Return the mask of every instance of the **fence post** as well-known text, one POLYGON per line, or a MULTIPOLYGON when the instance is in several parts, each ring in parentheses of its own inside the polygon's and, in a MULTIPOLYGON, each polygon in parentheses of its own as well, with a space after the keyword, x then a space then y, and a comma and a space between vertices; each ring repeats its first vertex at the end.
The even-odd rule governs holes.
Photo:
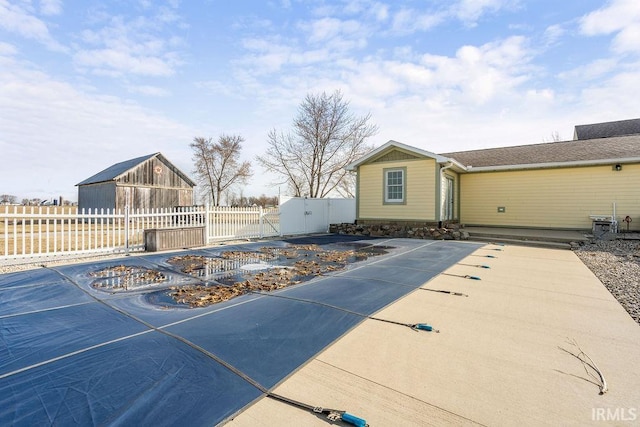
POLYGON ((261 206, 259 206, 259 234, 260 238, 264 238, 264 216, 263 207, 261 206))
POLYGON ((125 204, 124 213, 124 217, 125 235, 124 240, 125 238, 125 253, 128 257, 129 253, 129 206, 125 204))
POLYGON ((205 222, 205 241, 207 245, 209 244, 210 234, 210 222, 211 220, 210 215, 210 211, 208 202, 204 206, 205 210, 204 216, 205 222))

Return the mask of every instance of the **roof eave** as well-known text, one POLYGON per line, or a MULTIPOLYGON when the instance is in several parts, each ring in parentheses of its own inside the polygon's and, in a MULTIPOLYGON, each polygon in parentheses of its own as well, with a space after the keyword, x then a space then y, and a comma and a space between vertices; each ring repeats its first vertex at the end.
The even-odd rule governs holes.
POLYGON ((344 169, 348 171, 355 171, 357 167, 365 163, 379 154, 391 147, 395 147, 413 153, 426 157, 433 158, 439 163, 445 163, 450 159, 434 153, 414 147, 393 140, 389 140, 388 142, 370 152, 359 159, 345 166, 344 169))
POLYGON ((453 167, 451 169, 457 172, 465 172, 467 171, 467 167, 463 165, 459 162, 453 158, 448 158, 443 156, 439 156, 439 158, 438 163, 443 164, 449 164, 453 167))
POLYGON ((513 165, 486 166, 480 167, 467 166, 466 171, 471 173, 478 172, 503 171, 513 170, 536 169, 545 169, 567 167, 590 166, 597 166, 609 164, 617 164, 640 163, 640 157, 632 157, 628 158, 613 158, 607 159, 585 160, 561 162, 553 162, 513 165))

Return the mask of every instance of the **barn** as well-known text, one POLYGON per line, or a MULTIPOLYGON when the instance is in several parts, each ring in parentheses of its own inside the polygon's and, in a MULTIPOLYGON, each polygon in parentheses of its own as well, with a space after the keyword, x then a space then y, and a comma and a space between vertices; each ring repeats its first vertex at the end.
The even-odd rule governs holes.
POLYGON ((111 166, 77 184, 78 190, 78 209, 87 211, 96 209, 123 210, 127 205, 132 209, 147 209, 168 208, 193 205, 194 201, 194 188, 195 184, 190 178, 171 163, 160 152, 120 162, 111 166))

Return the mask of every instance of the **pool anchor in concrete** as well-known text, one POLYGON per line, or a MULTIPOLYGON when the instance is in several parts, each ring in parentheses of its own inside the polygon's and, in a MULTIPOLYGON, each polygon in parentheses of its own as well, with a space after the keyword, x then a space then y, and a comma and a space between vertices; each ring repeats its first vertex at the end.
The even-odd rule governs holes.
POLYGON ((461 278, 475 280, 480 281, 481 279, 480 277, 471 275, 463 275, 448 273, 439 273, 442 275, 450 276, 455 277, 459 277, 461 278))
POLYGON ((449 294, 455 296, 459 296, 468 297, 469 295, 459 292, 444 290, 435 289, 427 288, 417 288, 420 290, 434 292, 449 294))
POLYGON ((456 265, 468 266, 473 267, 486 269, 490 269, 491 267, 487 265, 481 264, 471 264, 459 263, 456 265))
POLYGON ((329 409, 310 405, 273 393, 268 392, 267 396, 273 399, 313 412, 313 413, 326 415, 327 419, 332 422, 341 421, 357 427, 368 427, 366 420, 342 410, 329 409))

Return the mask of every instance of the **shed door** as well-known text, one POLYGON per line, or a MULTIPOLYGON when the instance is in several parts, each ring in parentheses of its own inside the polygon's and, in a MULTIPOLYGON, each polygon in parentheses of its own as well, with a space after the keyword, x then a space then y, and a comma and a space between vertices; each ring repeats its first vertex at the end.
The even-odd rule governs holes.
POLYGON ((454 220, 454 201, 455 200, 454 193, 454 179, 450 177, 446 177, 445 205, 444 220, 454 220))

